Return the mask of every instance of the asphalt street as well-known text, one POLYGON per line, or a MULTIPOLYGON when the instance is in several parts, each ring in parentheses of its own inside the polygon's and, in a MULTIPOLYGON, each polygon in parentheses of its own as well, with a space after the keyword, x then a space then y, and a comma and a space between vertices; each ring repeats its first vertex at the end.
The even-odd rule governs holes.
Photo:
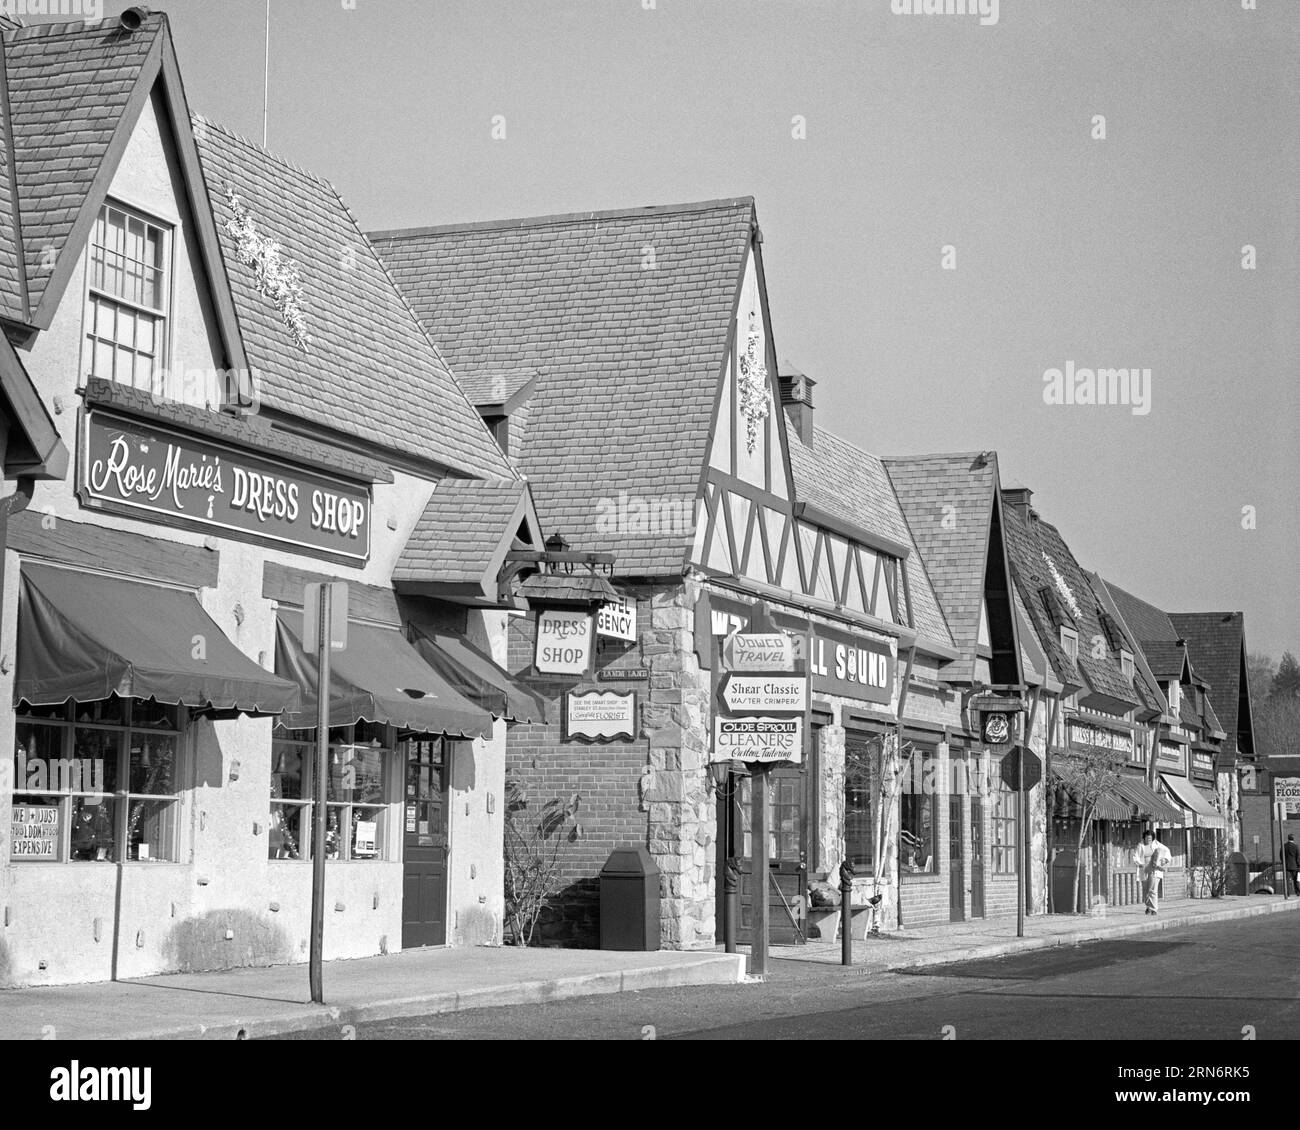
POLYGON ((1272 915, 897 974, 870 974, 834 966, 778 959, 766 983, 613 994, 556 1003, 479 1010, 361 1024, 343 1033, 323 1030, 285 1038, 383 1040, 853 1039, 924 1040, 1074 1039, 1095 1040, 1288 1040, 1300 1038, 1300 921, 1293 915, 1272 915))

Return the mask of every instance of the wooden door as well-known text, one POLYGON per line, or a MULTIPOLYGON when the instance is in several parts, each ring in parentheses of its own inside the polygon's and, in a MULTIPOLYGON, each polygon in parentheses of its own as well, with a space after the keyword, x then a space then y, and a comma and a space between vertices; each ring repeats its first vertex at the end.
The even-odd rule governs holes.
POLYGON ((446 944, 446 927, 448 832, 446 745, 440 738, 405 742, 404 833, 402 931, 402 948, 446 944))
POLYGON ((971 918, 985 918, 984 878, 985 858, 985 844, 984 819, 985 807, 983 799, 973 797, 971 803, 971 844, 972 848, 970 861, 971 893, 971 918))
MULTIPOLYGON (((769 772, 769 795, 771 807, 767 896, 769 901, 770 943, 777 945, 805 944, 806 938, 806 854, 804 832, 804 771, 799 766, 781 766, 769 772)), ((750 830, 751 806, 750 777, 741 774, 733 779, 732 799, 733 850, 740 864, 738 942, 750 943, 754 892, 751 864, 752 838, 750 830)))
POLYGON ((949 836, 950 914, 950 921, 963 921, 965 917, 965 898, 962 799, 960 795, 950 795, 949 800, 948 816, 949 836))

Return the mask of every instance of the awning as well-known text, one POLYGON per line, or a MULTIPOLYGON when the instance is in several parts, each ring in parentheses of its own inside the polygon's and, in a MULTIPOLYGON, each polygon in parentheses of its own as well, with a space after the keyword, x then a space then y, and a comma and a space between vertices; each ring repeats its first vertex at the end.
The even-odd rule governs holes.
POLYGON ((1132 805, 1112 791, 1107 790, 1098 798, 1096 806, 1096 818, 1117 821, 1131 821, 1133 817, 1133 809, 1132 805))
POLYGON ((254 714, 278 714, 298 705, 298 686, 263 669, 235 646, 189 592, 35 564, 23 564, 19 612, 15 701, 50 706, 72 699, 95 702, 116 695, 185 705, 193 709, 254 714))
POLYGON ((1115 789, 1117 795, 1136 806, 1139 817, 1161 823, 1184 824, 1184 819, 1182 810, 1160 797, 1144 782, 1134 777, 1125 776, 1120 778, 1115 789))
MULTIPOLYGON (((407 731, 470 738, 491 735, 493 722, 490 714, 462 696, 415 651, 399 630, 349 620, 346 649, 331 653, 329 725, 348 726, 360 720, 390 724, 407 731)), ((291 729, 316 727, 318 670, 315 658, 302 650, 302 613, 281 608, 277 614, 276 671, 301 687, 301 706, 281 721, 291 729)))
POLYGON ((1195 827, 1225 829, 1229 826, 1226 818, 1215 808, 1203 792, 1185 778, 1178 776, 1161 773, 1161 779, 1165 787, 1171 792, 1182 807, 1195 816, 1195 827))
POLYGON ((439 630, 426 633, 417 633, 413 645, 418 653, 464 697, 496 717, 515 722, 545 722, 544 700, 535 692, 499 666, 491 657, 473 645, 460 633, 449 630, 439 630))

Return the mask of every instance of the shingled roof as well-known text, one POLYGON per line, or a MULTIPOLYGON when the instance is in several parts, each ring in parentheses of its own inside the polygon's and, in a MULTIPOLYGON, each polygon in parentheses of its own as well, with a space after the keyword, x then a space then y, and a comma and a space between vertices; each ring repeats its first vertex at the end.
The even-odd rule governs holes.
POLYGON ((131 100, 148 56, 159 49, 159 35, 166 27, 165 16, 152 13, 133 34, 123 30, 116 21, 38 24, 3 28, 4 71, 7 82, 9 115, 4 123, 5 183, 0 193, 0 282, 4 316, 25 322, 39 306, 111 144, 131 100), (22 263, 12 254, 21 233, 22 263))
POLYGON ((508 549, 521 521, 527 518, 527 484, 519 480, 473 480, 448 478, 438 484, 401 553, 393 571, 393 582, 400 585, 406 582, 421 584, 475 584, 494 585, 500 555, 508 549))
POLYGON ((1187 640, 1187 649, 1196 672, 1210 684, 1209 698, 1227 736, 1222 747, 1224 756, 1237 756, 1237 733, 1251 731, 1249 688, 1242 686, 1245 664, 1244 614, 1240 612, 1171 613, 1170 619, 1174 627, 1187 640), (1246 718, 1241 716, 1240 704, 1244 694, 1247 700, 1246 718))
POLYGON ((692 542, 694 508, 737 290, 755 219, 753 199, 746 197, 711 202, 376 233, 370 237, 403 291, 456 370, 473 371, 477 388, 496 372, 507 378, 538 370, 523 428, 511 438, 520 442, 516 466, 529 479, 544 528, 562 534, 575 549, 616 552, 619 576, 680 575, 692 542), (609 522, 610 510, 624 497, 644 507, 666 506, 686 518, 680 525, 646 532, 645 523, 609 522))
POLYGON ((883 462, 909 528, 934 587, 962 662, 969 668, 974 664, 984 597, 984 583, 993 496, 997 483, 996 460, 971 452, 885 458, 883 462))
POLYGON ((1134 685, 1146 709, 1163 714, 1168 710, 1168 703, 1155 673, 1138 639, 1125 618, 1105 580, 1099 574, 1090 572, 1087 576, 1093 590, 1104 609, 1110 616, 1120 634, 1122 643, 1134 657, 1134 685))
POLYGON ((257 392, 263 405, 397 452, 418 456, 462 474, 485 477, 514 477, 513 470, 356 224, 347 207, 329 183, 275 157, 258 146, 197 116, 194 129, 249 360, 258 379, 257 392), (261 234, 282 244, 282 253, 299 263, 309 341, 306 350, 295 341, 275 305, 256 289, 253 268, 240 262, 235 237, 226 226, 234 215, 231 193, 239 198, 261 234))
POLYGON ((1121 588, 1109 580, 1105 583, 1126 623, 1138 640, 1150 666, 1157 677, 1162 679, 1181 680, 1188 658, 1187 650, 1177 642, 1183 637, 1168 614, 1154 605, 1121 588))
POLYGON ((921 635, 948 648, 955 646, 922 557, 906 521, 882 460, 824 429, 815 426, 813 449, 802 443, 793 427, 786 430, 797 498, 872 533, 908 547, 912 553, 902 566, 907 572, 914 625, 921 635))

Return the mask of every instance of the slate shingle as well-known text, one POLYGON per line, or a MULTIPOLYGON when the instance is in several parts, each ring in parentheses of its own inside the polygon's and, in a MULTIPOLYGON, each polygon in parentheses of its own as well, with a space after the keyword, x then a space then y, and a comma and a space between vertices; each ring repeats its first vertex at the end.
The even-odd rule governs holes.
POLYGON ((205 119, 195 117, 195 135, 248 358, 258 380, 257 392, 265 405, 397 452, 415 455, 470 476, 514 477, 514 472, 332 186, 205 119), (261 234, 282 244, 283 253, 299 264, 310 343, 305 352, 294 339, 274 304, 255 288, 253 268, 239 261, 236 243, 226 224, 234 217, 229 192, 237 194, 261 234))
POLYGON ((1237 734, 1240 721, 1241 669, 1245 646, 1244 633, 1244 615, 1240 612, 1204 612, 1200 613, 1174 613, 1169 616, 1175 629, 1186 639, 1188 652, 1196 672, 1210 684, 1209 696, 1226 737, 1223 743, 1223 755, 1235 757, 1237 753, 1237 734))
POLYGON ((996 461, 971 452, 885 458, 883 462, 942 609, 962 663, 969 671, 975 660, 983 601, 983 587, 993 494, 997 484, 996 461))
POLYGON ((373 234, 372 241, 431 335, 439 341, 454 369, 474 373, 475 383, 539 373, 526 410, 510 420, 519 469, 529 480, 541 522, 548 533, 560 533, 577 549, 615 552, 621 576, 680 575, 693 535, 693 512, 736 291, 754 220, 754 202, 749 197, 697 204, 462 225, 373 234), (654 532, 609 517, 624 499, 686 519, 654 532))
POLYGON ((439 483, 406 543, 393 571, 393 580, 450 583, 474 583, 482 580, 503 540, 514 534, 506 526, 527 487, 519 480, 476 480, 447 478, 439 483))
POLYGON ((869 532, 908 546, 912 552, 906 563, 915 626, 924 637, 947 646, 955 646, 924 563, 907 524, 882 460, 820 427, 814 427, 813 449, 803 444, 793 428, 788 428, 789 449, 797 499, 841 517, 869 532))

